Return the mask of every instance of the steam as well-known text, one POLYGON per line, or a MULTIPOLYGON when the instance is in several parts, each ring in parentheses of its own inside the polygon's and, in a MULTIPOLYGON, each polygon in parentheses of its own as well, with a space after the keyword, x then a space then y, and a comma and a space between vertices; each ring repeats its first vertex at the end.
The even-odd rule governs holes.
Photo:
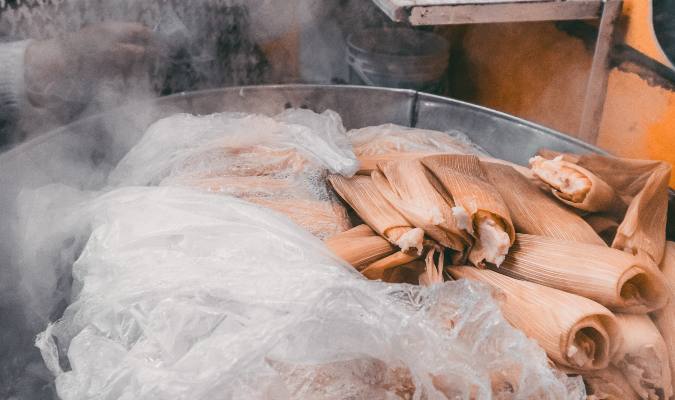
MULTIPOLYGON (((218 87, 297 81, 324 83, 347 79, 343 42, 350 30, 362 26, 381 25, 385 19, 370 1, 352 0, 152 0, 0 0, 0 40, 46 40, 96 24, 108 21, 141 23, 153 32, 152 50, 143 64, 134 66, 133 73, 125 77, 80 76, 81 82, 94 81, 89 101, 72 116, 81 119, 115 109, 98 120, 93 130, 91 123, 72 124, 58 133, 47 133, 71 121, 50 114, 48 110, 25 106, 21 113, 20 126, 28 143, 19 145, 0 156, 0 255, 0 398, 38 399, 55 397, 49 383, 51 379, 33 343, 35 334, 59 317, 70 297, 71 267, 87 238, 70 236, 77 222, 78 205, 106 184, 107 174, 137 141, 148 125, 173 111, 153 102, 157 96, 218 87), (300 57, 292 62, 286 59, 274 61, 267 52, 300 45, 300 57)), ((59 93, 68 101, 67 93, 59 93)))

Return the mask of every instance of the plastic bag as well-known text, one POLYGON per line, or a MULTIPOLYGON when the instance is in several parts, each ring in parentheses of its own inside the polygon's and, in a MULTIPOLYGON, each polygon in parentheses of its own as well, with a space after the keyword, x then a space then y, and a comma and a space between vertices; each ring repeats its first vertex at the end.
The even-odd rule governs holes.
POLYGON ((347 134, 353 145, 354 153, 358 156, 370 156, 402 152, 427 153, 435 153, 440 152, 454 154, 472 154, 480 156, 490 156, 487 152, 471 141, 464 133, 453 130, 445 132, 407 127, 393 124, 383 124, 385 125, 373 126, 351 130, 347 134))
POLYGON ((330 110, 319 115, 309 110, 290 109, 272 118, 264 116, 233 113, 224 113, 201 116, 178 114, 158 121, 149 128, 141 141, 132 149, 111 174, 109 180, 112 185, 157 185, 198 187, 208 191, 232 195, 282 212, 317 236, 324 238, 339 233, 351 227, 345 210, 329 189, 324 179, 327 171, 350 176, 356 172, 358 165, 339 116, 330 110))
POLYGON ((560 399, 574 398, 568 381, 553 374, 541 349, 505 322, 485 286, 467 281, 449 282, 429 288, 364 280, 354 269, 335 258, 323 243, 279 213, 233 198, 175 186, 118 189, 90 202, 81 212, 92 234, 73 268, 73 301, 61 318, 36 339, 46 363, 55 375, 58 394, 62 399, 298 399, 391 398, 560 399))

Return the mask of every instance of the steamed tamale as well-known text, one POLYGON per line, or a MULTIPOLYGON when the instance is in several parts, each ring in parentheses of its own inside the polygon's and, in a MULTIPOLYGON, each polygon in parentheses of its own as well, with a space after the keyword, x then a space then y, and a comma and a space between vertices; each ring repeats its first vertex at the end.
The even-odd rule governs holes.
MULTIPOLYGON (((667 162, 650 160, 637 160, 590 154, 562 154, 563 159, 588 170, 602 179, 628 204, 628 208, 618 228, 612 247, 626 251, 634 254, 643 253, 651 257, 654 262, 659 263, 663 255, 665 239, 666 218, 668 202, 668 184, 672 167, 667 162)), ((562 155, 559 153, 543 149, 539 153, 544 157, 549 159, 562 155)))
POLYGON ((668 399, 673 395, 672 380, 667 348, 662 337, 654 324, 647 315, 639 314, 615 314, 623 339, 612 360, 613 364, 622 371, 628 382, 642 399, 668 399))
POLYGON ((662 307, 666 304, 668 295, 663 276, 648 259, 631 255, 606 246, 562 241, 546 237, 523 234, 517 234, 517 239, 501 267, 494 270, 508 276, 533 282, 589 298, 615 311, 645 313, 662 307))
POLYGON ((349 179, 339 175, 330 175, 328 179, 337 192, 371 228, 390 241, 405 250, 409 248, 416 248, 421 252, 424 233, 420 230, 415 228, 383 197, 375 186, 373 181, 370 177, 357 175, 349 179))
POLYGON ((366 225, 360 225, 356 227, 326 239, 324 243, 337 255, 359 270, 360 270, 372 263, 395 252, 396 248, 385 239, 375 233, 371 228, 366 225))
POLYGON ((452 205, 437 190, 429 181, 430 176, 422 164, 417 160, 406 160, 404 161, 386 162, 378 164, 379 171, 373 171, 371 175, 375 185, 382 195, 395 208, 411 223, 415 226, 422 229, 429 236, 442 245, 461 252, 470 244, 470 238, 467 232, 459 228, 452 212, 452 205))
POLYGON ((501 164, 482 162, 484 168, 490 181, 498 191, 508 207, 514 225, 517 232, 545 236, 561 240, 604 245, 603 241, 587 223, 578 215, 547 195, 525 177, 509 166, 501 164))
POLYGON ((514 279, 489 270, 481 270, 470 267, 451 267, 447 270, 454 279, 465 278, 481 281, 501 291, 502 295, 497 297, 504 316, 512 325, 536 341, 556 363, 569 367, 584 370, 606 368, 620 343, 617 323, 613 314, 603 306, 591 300, 572 294, 533 283, 514 279))
POLYGON ((670 294, 670 300, 666 306, 652 314, 655 323, 664 340, 669 356, 671 375, 671 380, 675 385, 675 242, 668 241, 666 245, 665 253, 662 261, 660 267, 665 277, 670 294))
POLYGON ((554 196, 567 205, 587 212, 602 212, 614 215, 623 215, 627 206, 624 201, 609 184, 591 172, 573 163, 563 160, 562 155, 549 160, 540 156, 536 156, 530 159, 530 166, 534 175, 550 187, 554 196))
POLYGON ((486 261, 496 265, 500 265, 509 249, 515 238, 515 230, 507 207, 499 193, 488 180, 480 164, 478 157, 469 155, 436 155, 423 158, 421 161, 438 180, 454 201, 453 213, 460 227, 464 228, 476 237, 476 242, 469 255, 469 260, 475 265, 481 265, 486 261))

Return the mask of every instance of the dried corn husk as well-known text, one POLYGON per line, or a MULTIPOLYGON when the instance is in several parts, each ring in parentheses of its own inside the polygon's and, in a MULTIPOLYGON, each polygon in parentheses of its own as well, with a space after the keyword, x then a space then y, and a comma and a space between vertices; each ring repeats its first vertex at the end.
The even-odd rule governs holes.
POLYGON ((475 265, 482 265, 484 261, 500 265, 510 246, 515 239, 515 230, 507 207, 499 193, 488 180, 480 164, 478 157, 469 155, 435 155, 421 159, 422 164, 439 180, 443 187, 451 196, 455 205, 452 210, 459 226, 466 229, 478 239, 469 254, 469 260, 475 265), (467 215, 469 220, 463 223, 459 215, 467 215))
POLYGON ((535 155, 530 161, 530 166, 534 175, 550 187, 552 194, 562 202, 572 207, 589 212, 603 212, 615 215, 623 215, 628 206, 609 184, 591 172, 573 163, 563 160, 561 155, 550 160, 535 155))
POLYGON ((360 272, 368 278, 374 280, 383 279, 388 270, 410 263, 421 257, 421 254, 414 252, 407 252, 399 251, 372 263, 360 272))
POLYGON ((614 366, 610 366, 602 370, 586 371, 581 373, 586 389, 588 395, 587 400, 639 400, 640 398, 628 383, 622 372, 614 366))
POLYGON ((623 339, 622 343, 612 360, 613 364, 622 371, 628 382, 642 399, 669 399, 673 394, 671 372, 669 365, 668 352, 663 338, 652 321, 647 315, 639 314, 615 314, 623 339))
POLYGON ((528 336, 538 342, 552 360, 561 365, 582 370, 599 369, 606 368, 617 349, 621 339, 618 333, 618 328, 616 320, 611 312, 601 305, 586 298, 529 282, 513 279, 490 270, 481 270, 470 267, 452 267, 447 270, 455 279, 464 278, 478 280, 502 291, 504 296, 498 297, 504 317, 515 327, 521 330, 528 336))
POLYGON ((452 212, 452 207, 430 182, 428 173, 422 164, 417 160, 408 160, 404 161, 388 162, 378 164, 380 171, 374 171, 371 175, 376 187, 385 198, 411 223, 415 226, 422 229, 429 236, 442 245, 458 251, 463 251, 471 241, 469 235, 458 227, 452 212))
POLYGON ((517 234, 517 239, 498 272, 513 278, 525 280, 579 295, 595 301, 615 311, 638 313, 644 313, 661 308, 666 304, 668 294, 663 275, 646 258, 633 256, 624 252, 604 246, 561 241, 547 237, 523 234, 517 234))
POLYGON ((664 256, 660 266, 667 282, 670 294, 670 300, 666 306, 660 310, 656 311, 652 316, 657 327, 663 338, 668 351, 671 371, 671 382, 675 383, 675 242, 667 242, 664 256))
POLYGON ((371 228, 390 241, 405 250, 415 247, 420 251, 422 250, 423 232, 414 229, 408 221, 395 209, 389 203, 378 191, 370 177, 357 175, 351 178, 346 178, 340 175, 331 175, 327 178, 337 192, 371 228))
POLYGON ((337 255, 359 270, 374 262, 395 252, 396 248, 385 239, 375 233, 371 228, 366 225, 360 225, 356 227, 337 235, 331 237, 325 240, 325 244, 337 255))
POLYGON ((435 250, 431 249, 427 254, 425 261, 425 267, 423 273, 419 275, 419 284, 425 286, 430 286, 437 283, 443 283, 444 279, 443 275, 445 266, 444 263, 444 255, 443 251, 439 251, 439 259, 438 263, 434 263, 434 258, 435 250))
MULTIPOLYGON (((644 253, 650 256, 654 262, 659 263, 663 255, 665 239, 666 218, 668 202, 668 195, 667 190, 672 166, 663 161, 641 160, 636 160, 589 154, 580 155, 572 154, 562 154, 564 160, 573 163, 590 171, 609 184, 615 191, 629 206, 618 229, 612 247, 635 254, 644 253)), ((540 150, 540 154, 546 158, 552 158, 561 154, 548 150, 540 150)))
POLYGON ((493 163, 482 163, 489 180, 499 192, 508 207, 513 222, 517 232, 545 236, 568 241, 597 244, 603 245, 603 241, 587 223, 578 215, 544 193, 535 185, 511 167, 505 165, 493 163))
POLYGON ((381 162, 408 160, 414 160, 429 155, 429 153, 411 152, 395 152, 391 153, 371 155, 362 155, 357 157, 359 164, 359 169, 357 174, 370 176, 373 170, 378 170, 377 164, 381 162))

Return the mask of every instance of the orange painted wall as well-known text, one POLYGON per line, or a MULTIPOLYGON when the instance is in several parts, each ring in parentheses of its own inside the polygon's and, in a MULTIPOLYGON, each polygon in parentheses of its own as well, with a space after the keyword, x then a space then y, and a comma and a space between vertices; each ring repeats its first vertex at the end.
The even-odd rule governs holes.
MULTIPOLYGON (((467 58, 473 89, 472 93, 454 93, 457 97, 525 118, 574 136, 578 129, 588 73, 590 69, 592 53, 581 40, 558 30, 553 23, 475 25, 468 28, 461 43, 467 58)), ((618 156, 667 160, 675 166, 675 92, 651 85, 635 74, 614 69, 610 74, 603 118, 597 145, 618 156)), ((675 174, 670 182, 675 188, 675 174)))

